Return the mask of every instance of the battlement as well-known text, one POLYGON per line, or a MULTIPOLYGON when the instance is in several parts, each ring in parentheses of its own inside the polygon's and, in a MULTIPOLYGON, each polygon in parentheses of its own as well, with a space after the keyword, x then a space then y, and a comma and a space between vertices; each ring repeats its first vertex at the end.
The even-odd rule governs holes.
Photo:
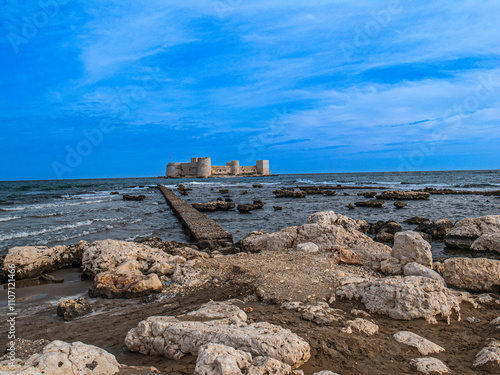
POLYGON ((172 163, 168 163, 166 171, 166 177, 175 178, 205 178, 219 176, 232 176, 255 175, 269 175, 269 160, 257 160, 256 165, 250 166, 240 166, 239 161, 235 160, 228 162, 224 166, 216 165, 211 165, 211 157, 197 157, 191 158, 191 162, 183 163, 174 162, 172 163))

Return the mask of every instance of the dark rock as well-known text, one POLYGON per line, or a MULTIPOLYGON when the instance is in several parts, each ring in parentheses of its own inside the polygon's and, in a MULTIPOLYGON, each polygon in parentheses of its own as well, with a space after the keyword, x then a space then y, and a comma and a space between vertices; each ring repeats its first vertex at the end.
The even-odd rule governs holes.
POLYGON ((186 190, 182 190, 181 192, 180 190, 180 194, 186 196, 190 193, 186 190))
POLYGON ((253 184, 252 187, 255 188, 263 188, 263 185, 261 184, 253 184))
POLYGON ((397 209, 401 209, 407 206, 407 203, 402 202, 400 201, 396 201, 395 203, 394 201, 394 205, 397 209))
POLYGON ((431 243, 433 238, 432 237, 430 234, 422 232, 416 232, 420 234, 423 239, 429 243, 431 243))
POLYGON ((385 191, 377 196, 377 199, 386 200, 425 200, 430 198, 430 194, 427 192, 405 191, 385 191))
POLYGON ((114 192, 110 192, 110 195, 117 195, 120 193, 117 191, 112 191, 114 192))
POLYGON ((280 206, 273 206, 274 210, 275 211, 282 210, 282 207, 280 206))
POLYGON ((354 210, 355 209, 355 205, 352 203, 351 203, 345 207, 349 208, 350 210, 354 210))
POLYGON ((248 191, 246 190, 242 192, 242 195, 244 195, 248 194, 248 191))
POLYGON ((359 196, 364 196, 366 198, 374 198, 377 194, 377 192, 361 192, 356 194, 359 196))
POLYGON ((260 209, 264 207, 265 203, 264 203, 260 200, 254 199, 253 204, 255 207, 255 209, 260 209))
POLYGON ((416 216, 411 218, 403 221, 405 222, 403 223, 412 224, 419 224, 426 221, 429 221, 429 219, 420 217, 421 216, 416 216))
POLYGON ((62 278, 58 278, 52 275, 44 274, 46 275, 42 275, 37 279, 45 283, 63 283, 64 281, 64 279, 62 278))
POLYGON ((350 194, 346 192, 344 192, 343 195, 345 196, 349 196, 350 194))
POLYGON ((334 196, 336 193, 336 191, 332 190, 326 190, 325 192, 324 190, 324 195, 329 196, 334 196))
POLYGON ((201 203, 193 203, 192 206, 199 211, 211 212, 212 211, 226 211, 231 209, 235 209, 236 205, 232 200, 228 202, 229 201, 223 201, 221 197, 216 201, 201 203))
POLYGON ((291 188, 281 188, 283 189, 273 191, 273 192, 276 196, 277 197, 284 197, 301 198, 305 198, 308 194, 304 191, 296 191, 295 189, 291 188))
POLYGON ((69 321, 92 312, 92 308, 87 300, 83 298, 79 298, 75 300, 71 299, 62 301, 57 308, 57 314, 63 317, 64 320, 69 321))
POLYGON ((238 211, 243 213, 247 213, 255 209, 256 208, 254 204, 253 204, 247 203, 249 204, 238 204, 237 209, 238 211))
POLYGON ((229 193, 229 189, 219 189, 219 193, 223 194, 227 194, 229 193))
POLYGON ((144 195, 135 196, 126 194, 127 195, 123 195, 123 199, 129 201, 142 201, 146 199, 146 196, 144 195))
POLYGON ((381 208, 385 202, 386 201, 375 199, 377 200, 373 200, 365 201, 355 202, 355 205, 360 207, 364 207, 381 208))
POLYGON ((454 226, 453 222, 448 219, 439 219, 435 221, 425 221, 419 224, 415 231, 429 234, 434 240, 443 240, 445 236, 454 226))
POLYGON ((402 231, 402 227, 394 220, 390 220, 386 222, 376 222, 373 229, 377 229, 376 234, 374 240, 378 242, 389 243, 394 243, 394 237, 395 233, 402 231))

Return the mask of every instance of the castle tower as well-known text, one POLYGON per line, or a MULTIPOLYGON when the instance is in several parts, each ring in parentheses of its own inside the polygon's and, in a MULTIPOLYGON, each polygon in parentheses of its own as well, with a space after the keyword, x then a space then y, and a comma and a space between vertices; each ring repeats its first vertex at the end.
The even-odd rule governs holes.
POLYGON ((202 158, 197 158, 197 177, 200 178, 206 178, 210 177, 211 173, 211 158, 209 157, 200 157, 202 158))
POLYGON ((256 170, 258 174, 265 175, 269 175, 269 160, 257 160, 256 165, 256 170))
POLYGON ((234 160, 229 163, 230 167, 230 174, 235 175, 239 175, 240 172, 238 171, 240 170, 239 165, 239 160, 234 160))
POLYGON ((166 172, 166 176, 169 177, 180 177, 181 175, 181 164, 183 163, 168 163, 166 172))

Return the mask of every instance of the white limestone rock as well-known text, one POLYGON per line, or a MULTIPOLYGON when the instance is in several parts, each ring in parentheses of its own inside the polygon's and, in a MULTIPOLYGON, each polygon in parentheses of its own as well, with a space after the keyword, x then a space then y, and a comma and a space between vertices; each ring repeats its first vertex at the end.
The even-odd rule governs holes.
POLYGON ((94 275, 108 271, 114 271, 127 262, 131 261, 133 262, 125 267, 138 270, 145 274, 154 272, 159 276, 168 275, 174 273, 175 265, 185 263, 186 259, 183 257, 169 255, 162 250, 150 247, 144 244, 123 241, 109 240, 96 241, 84 250, 82 260, 84 271, 94 275))
POLYGON ((402 278, 395 278, 389 277, 356 284, 350 284, 340 287, 336 293, 339 297, 351 299, 359 299, 371 313, 385 314, 394 319, 407 320, 423 318, 430 323, 437 323, 436 316, 441 315, 449 320, 453 312, 460 312, 460 299, 451 291, 435 280, 419 276, 409 276, 402 278))
POLYGON ((492 373, 500 373, 500 342, 496 340, 491 340, 484 348, 480 350, 476 356, 473 367, 488 371, 492 373))
POLYGON ((444 287, 448 286, 442 276, 438 273, 422 265, 415 262, 412 262, 405 265, 404 270, 404 276, 421 276, 429 278, 437 281, 443 284, 444 287))
POLYGON ((198 354, 194 375, 224 375, 229 374, 236 375, 246 373, 252 362, 252 356, 250 353, 239 350, 223 345, 210 343, 202 346, 198 354))
POLYGON ((440 360, 432 357, 425 357, 423 358, 411 359, 410 364, 416 367, 417 371, 421 372, 425 374, 432 374, 432 375, 449 373, 451 371, 446 364, 440 360))
POLYGON ((337 373, 335 373, 329 370, 324 370, 317 372, 313 373, 313 375, 340 375, 337 373))
POLYGON ((302 252, 309 252, 307 253, 317 252, 319 251, 319 247, 315 244, 311 242, 308 242, 304 243, 297 245, 296 250, 302 252))
POLYGON ((411 231, 406 231, 404 232, 399 232, 394 235, 394 245, 392 249, 391 256, 399 260, 402 266, 404 266, 410 262, 414 262, 425 266, 432 269, 432 260, 431 245, 426 241, 422 237, 419 233, 411 231))
POLYGON ((443 277, 448 284, 452 286, 474 292, 491 292, 498 293, 500 290, 500 261, 498 260, 483 258, 450 258, 444 261, 443 268, 443 277))
POLYGON ((302 319, 311 321, 319 325, 328 324, 339 321, 345 316, 344 310, 331 308, 326 302, 319 302, 315 305, 309 305, 298 308, 302 313, 301 317, 302 319))
POLYGON ((350 320, 346 322, 345 327, 341 330, 347 334, 351 334, 354 332, 358 332, 366 334, 367 336, 371 336, 379 331, 379 326, 372 322, 365 319, 359 318, 354 319, 356 320, 350 320))
POLYGON ((500 317, 498 317, 494 319, 490 322, 490 326, 491 325, 495 326, 495 328, 500 330, 500 317))
POLYGON ((87 345, 80 342, 69 343, 55 340, 44 347, 41 353, 34 354, 25 361, 18 361, 14 366, 10 366, 6 363, 0 363, 0 373, 5 374, 38 375, 44 374, 59 375, 90 375, 94 374, 109 375, 118 373, 120 366, 113 355, 97 347, 91 345, 87 345))
POLYGON ((2 271, 6 272, 9 265, 15 265, 16 279, 23 279, 36 277, 45 272, 49 272, 63 267, 72 265, 74 263, 80 263, 82 258, 82 254, 84 250, 89 244, 84 241, 80 241, 77 245, 57 246, 50 248, 43 246, 30 246, 14 247, 9 249, 5 257, 2 271))
POLYGON ((474 218, 469 218, 458 221, 450 232, 443 238, 447 246, 469 250, 469 249, 479 251, 493 251, 500 252, 500 243, 498 240, 500 233, 500 215, 490 215, 474 218))
POLYGON ((197 310, 191 312, 185 315, 192 319, 205 320, 214 320, 227 318, 236 321, 244 322, 247 320, 247 316, 245 312, 238 307, 234 305, 229 301, 225 301, 217 302, 212 301, 203 305, 197 310))
POLYGON ((336 214, 332 211, 326 211, 314 214, 309 217, 308 223, 298 227, 288 227, 274 233, 268 233, 254 232, 250 234, 241 241, 242 250, 247 252, 264 251, 282 251, 288 249, 296 249, 298 245, 311 242, 317 245, 320 251, 341 247, 346 247, 355 251, 364 263, 372 266, 376 268, 380 267, 377 258, 379 254, 387 254, 391 251, 390 247, 374 241, 369 237, 359 231, 359 224, 354 220, 340 214, 336 214))
POLYGON ((229 319, 212 320, 203 322, 193 321, 180 321, 174 317, 164 317, 156 316, 140 322, 136 328, 130 330, 126 336, 125 343, 129 350, 144 354, 164 356, 171 359, 178 359, 189 353, 197 356, 201 346, 209 343, 226 345, 235 349, 248 352, 254 356, 263 356, 272 358, 296 368, 306 362, 310 357, 310 349, 309 344, 289 330, 266 322, 248 324, 243 322, 236 322, 229 319))
POLYGON ((444 348, 414 333, 407 331, 399 331, 393 335, 394 339, 399 342, 416 348, 422 355, 426 355, 441 352, 445 350, 444 348))

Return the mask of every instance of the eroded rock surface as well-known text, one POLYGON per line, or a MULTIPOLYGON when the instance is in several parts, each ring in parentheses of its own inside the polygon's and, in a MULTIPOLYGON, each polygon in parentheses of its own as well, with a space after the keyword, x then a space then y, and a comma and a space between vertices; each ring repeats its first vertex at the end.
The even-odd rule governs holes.
POLYGON ((412 359, 410 363, 416 367, 417 371, 426 374, 435 375, 448 373, 451 371, 446 364, 440 360, 432 357, 426 357, 422 358, 412 359))
POLYGON ((394 319, 407 320, 422 318, 431 323, 436 323, 436 316, 441 316, 449 319, 453 312, 460 312, 460 301, 451 291, 435 280, 419 276, 410 276, 402 278, 384 278, 371 281, 345 285, 337 290, 337 296, 350 299, 359 299, 371 313, 385 314, 394 319))
POLYGON ((399 342, 416 348, 422 355, 426 355, 430 354, 437 353, 444 351, 445 349, 438 345, 412 332, 406 331, 400 331, 393 335, 394 339, 399 342))
POLYGON ((500 342, 496 340, 491 340, 484 348, 480 350, 476 356, 473 367, 481 369, 486 370, 492 373, 496 373, 500 372, 500 342))
POLYGON ((444 238, 446 245, 450 247, 470 250, 485 251, 483 250, 500 252, 500 242, 496 241, 500 232, 500 215, 489 215, 475 218, 469 218, 458 221, 453 228, 444 238))
POLYGON ((69 321, 81 316, 83 316, 92 312, 92 308, 88 302, 85 298, 79 298, 75 300, 71 299, 65 300, 60 303, 57 308, 57 314, 63 317, 64 320, 69 321))
POLYGON ((475 292, 493 292, 498 293, 500 290, 500 261, 486 258, 449 258, 443 264, 443 277, 449 285, 459 288, 475 292))

